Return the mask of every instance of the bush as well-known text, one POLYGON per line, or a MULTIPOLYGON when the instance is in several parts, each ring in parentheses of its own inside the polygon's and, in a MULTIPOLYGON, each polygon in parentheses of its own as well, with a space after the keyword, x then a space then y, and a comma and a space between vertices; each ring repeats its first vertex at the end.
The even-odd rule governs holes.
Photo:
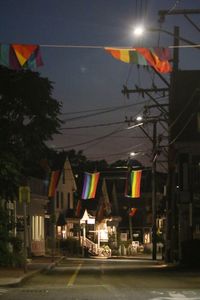
POLYGON ((0 266, 7 267, 7 266, 14 267, 18 267, 22 266, 23 262, 22 245, 22 240, 17 237, 11 236, 11 233, 9 232, 12 222, 9 217, 8 213, 0 204, 0 266))
POLYGON ((17 237, 10 237, 10 238, 9 240, 13 248, 13 251, 15 254, 23 252, 22 251, 22 245, 23 243, 21 239, 17 237))
POLYGON ((68 238, 64 240, 61 240, 60 243, 60 248, 64 253, 72 255, 76 255, 80 254, 80 249, 81 249, 80 245, 79 240, 78 240, 74 238, 68 238))
POLYGON ((195 239, 193 240, 189 240, 182 242, 181 246, 182 252, 182 257, 181 261, 182 263, 194 266, 200 266, 200 240, 195 239))

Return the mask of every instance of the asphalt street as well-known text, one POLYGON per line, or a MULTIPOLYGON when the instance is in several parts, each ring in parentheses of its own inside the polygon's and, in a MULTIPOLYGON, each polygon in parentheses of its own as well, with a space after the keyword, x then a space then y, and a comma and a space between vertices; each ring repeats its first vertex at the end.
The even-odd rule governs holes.
POLYGON ((179 268, 165 265, 160 262, 156 261, 141 259, 75 259, 66 259, 52 269, 44 272, 36 274, 25 282, 19 287, 0 289, 0 299, 5 300, 24 300, 22 299, 35 300, 45 299, 52 300, 88 300, 111 299, 158 300, 172 300, 170 299, 184 300, 188 299, 193 300, 200 300, 200 271, 195 269, 179 268))

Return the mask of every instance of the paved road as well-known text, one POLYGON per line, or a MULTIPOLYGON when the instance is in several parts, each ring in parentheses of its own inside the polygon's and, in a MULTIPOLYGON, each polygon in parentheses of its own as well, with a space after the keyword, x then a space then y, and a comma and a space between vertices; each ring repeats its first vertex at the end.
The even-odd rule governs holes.
POLYGON ((26 282, 19 288, 7 289, 0 291, 0 300, 24 300, 22 299, 35 300, 45 299, 52 300, 99 300, 103 299, 107 300, 118 299, 122 300, 126 299, 143 300, 170 300, 174 299, 181 300, 200 300, 200 271, 167 268, 159 263, 148 260, 130 260, 74 259, 67 259, 53 269, 43 274, 38 274, 26 282))

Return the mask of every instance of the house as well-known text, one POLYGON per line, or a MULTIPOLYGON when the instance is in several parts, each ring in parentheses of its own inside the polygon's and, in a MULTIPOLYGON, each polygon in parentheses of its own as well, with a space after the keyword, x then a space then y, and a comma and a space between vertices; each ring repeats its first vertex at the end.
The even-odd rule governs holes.
POLYGON ((73 231, 77 223, 79 224, 79 220, 74 217, 75 201, 74 196, 77 189, 75 180, 73 172, 69 161, 66 157, 62 165, 53 172, 52 171, 52 176, 50 186, 51 192, 49 189, 49 202, 48 209, 50 217, 49 228, 49 236, 50 236, 56 239, 64 239, 70 237, 74 235, 73 231))
POLYGON ((23 199, 18 199, 16 202, 15 220, 16 222, 16 230, 15 234, 19 236, 23 241, 26 235, 26 243, 29 257, 31 255, 40 256, 45 254, 45 237, 46 233, 45 232, 45 228, 46 208, 48 199, 47 194, 47 189, 44 181, 36 178, 31 177, 27 179, 26 187, 21 187, 27 189, 27 196, 23 199), (27 219, 26 226, 24 221, 25 215, 27 219))
MULTIPOLYGON (((127 169, 122 168, 110 169, 102 173, 102 177, 104 177, 106 182, 108 195, 111 207, 111 211, 109 215, 109 220, 107 223, 108 226, 115 224, 115 228, 111 228, 110 233, 116 229, 117 231, 117 239, 113 236, 115 242, 126 236, 126 240, 134 240, 138 241, 144 245, 146 249, 151 249, 152 245, 152 206, 151 169, 142 170, 141 185, 141 194, 139 198, 125 197, 125 187, 127 176, 127 169), (134 214, 130 213, 134 210, 134 214)), ((166 180, 166 174, 158 173, 157 176, 156 206, 157 220, 157 231, 161 239, 165 233, 163 229, 163 222, 165 222, 165 218, 163 205, 164 197, 164 187, 166 180)))
POLYGON ((168 210, 167 213, 167 227, 166 250, 166 261, 180 261, 184 258, 189 259, 194 259, 197 252, 200 253, 200 141, 200 81, 200 70, 183 70, 177 71, 173 74, 169 105, 170 119, 170 136, 169 159, 169 181, 167 203, 168 210), (199 244, 198 248, 192 245, 196 239, 199 244), (184 254, 186 249, 190 249, 190 253, 184 254))

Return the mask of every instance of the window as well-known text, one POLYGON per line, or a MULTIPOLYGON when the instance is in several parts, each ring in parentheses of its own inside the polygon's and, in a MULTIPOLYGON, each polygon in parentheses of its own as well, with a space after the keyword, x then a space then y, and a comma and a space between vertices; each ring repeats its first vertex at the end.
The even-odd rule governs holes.
POLYGON ((44 218, 41 216, 32 216, 32 239, 35 241, 39 240, 43 240, 44 238, 44 218))

